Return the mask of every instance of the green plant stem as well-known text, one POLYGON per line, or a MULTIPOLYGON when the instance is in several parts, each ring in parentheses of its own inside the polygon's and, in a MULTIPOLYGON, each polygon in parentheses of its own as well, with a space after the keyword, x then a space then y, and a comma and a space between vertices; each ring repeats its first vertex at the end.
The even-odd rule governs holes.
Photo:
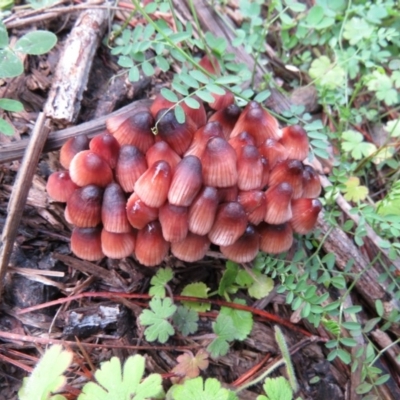
POLYGON ((285 361, 282 357, 282 359, 278 360, 262 374, 258 377, 257 378, 242 385, 235 391, 235 393, 239 393, 244 390, 263 381, 266 378, 275 370, 279 367, 285 364, 285 361))
POLYGON ((293 392, 298 392, 298 385, 290 355, 286 341, 283 334, 281 330, 278 326, 275 326, 275 339, 280 349, 282 356, 285 361, 287 373, 288 374, 289 382, 292 388, 293 392))

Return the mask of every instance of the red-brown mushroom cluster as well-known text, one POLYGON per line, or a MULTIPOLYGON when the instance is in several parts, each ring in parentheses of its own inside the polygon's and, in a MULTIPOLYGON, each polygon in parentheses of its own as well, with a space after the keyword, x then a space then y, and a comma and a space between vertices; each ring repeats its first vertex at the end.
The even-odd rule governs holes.
POLYGON ((322 205, 317 199, 321 190, 319 178, 313 168, 301 162, 308 156, 308 141, 306 133, 300 126, 290 126, 280 129, 277 120, 256 102, 251 102, 242 110, 234 104, 231 92, 223 96, 214 95, 215 101, 209 105, 215 112, 208 118, 203 103, 197 110, 182 105, 186 115, 185 123, 178 123, 170 102, 158 95, 149 108, 141 107, 134 115, 110 117, 107 122, 107 130, 89 141, 84 135, 67 140, 60 153, 60 162, 65 171, 55 172, 48 178, 47 191, 55 201, 66 202, 65 217, 74 227, 71 239, 71 250, 80 258, 93 261, 106 257, 120 259, 134 254, 142 265, 154 266, 162 262, 169 252, 183 261, 191 262, 202 259, 211 244, 217 245, 227 258, 237 262, 248 262, 254 259, 259 250, 273 254, 284 252, 292 246, 293 233, 306 234, 313 229, 322 205), (158 120, 158 135, 151 131, 158 120))

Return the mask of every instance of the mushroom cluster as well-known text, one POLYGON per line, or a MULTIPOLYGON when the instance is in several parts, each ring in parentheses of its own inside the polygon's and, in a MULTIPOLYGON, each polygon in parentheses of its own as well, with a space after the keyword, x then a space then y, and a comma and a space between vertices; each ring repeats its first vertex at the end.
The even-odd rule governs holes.
POLYGON ((249 262, 255 258, 259 250, 272 254, 287 251, 293 244, 293 233, 306 234, 314 228, 322 203, 317 199, 321 190, 319 178, 313 168, 301 162, 307 157, 309 145, 305 130, 297 125, 280 128, 277 120, 258 103, 252 101, 242 110, 234 104, 233 95, 227 91, 224 95, 214 95, 215 101, 208 105, 212 115, 207 116, 206 108, 202 102, 197 110, 181 104, 185 112, 185 123, 178 123, 173 109, 174 105, 159 94, 149 108, 142 107, 130 116, 113 116, 106 121, 107 129, 89 141, 84 135, 69 139, 63 146, 60 153, 60 163, 65 170, 53 173, 48 179, 47 188, 49 194, 55 201, 66 202, 65 219, 74 226, 71 238, 71 249, 76 256, 92 261, 107 257, 119 259, 132 255, 144 266, 154 266, 162 262, 169 252, 183 261, 192 262, 203 258, 212 243, 228 258, 236 262, 249 262), (152 134, 157 120, 157 135, 152 134))

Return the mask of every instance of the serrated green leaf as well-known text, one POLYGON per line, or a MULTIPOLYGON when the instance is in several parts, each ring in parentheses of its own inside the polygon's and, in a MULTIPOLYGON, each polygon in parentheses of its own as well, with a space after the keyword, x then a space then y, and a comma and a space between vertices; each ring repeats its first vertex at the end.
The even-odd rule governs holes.
POLYGON ((157 271, 156 275, 152 277, 151 282, 150 280, 151 287, 149 291, 149 295, 164 298, 166 294, 165 286, 173 277, 173 273, 172 269, 168 267, 169 268, 161 268, 157 271))
POLYGON ((269 400, 292 400, 293 396, 293 393, 289 383, 286 379, 282 377, 276 378, 266 378, 263 388, 268 397, 269 400))
POLYGON ((0 132, 8 136, 12 136, 14 133, 14 127, 8 122, 1 118, 0 119, 0 132))
MULTIPOLYGON (((185 286, 181 293, 182 296, 186 296, 204 298, 208 298, 208 291, 210 290, 203 282, 189 284, 185 286)), ((211 306, 209 303, 192 302, 182 301, 182 302, 187 308, 192 309, 199 312, 204 312, 210 310, 211 306)))
POLYGON ((228 400, 229 396, 229 391, 221 387, 221 383, 217 379, 213 378, 209 378, 204 382, 202 377, 198 377, 196 378, 187 380, 181 385, 177 386, 173 393, 173 400, 217 400, 228 400))
POLYGON ((213 325, 213 330, 216 335, 217 333, 217 338, 213 340, 207 348, 213 358, 216 358, 220 356, 226 355, 229 349, 229 345, 228 341, 234 340, 236 332, 236 329, 233 323, 233 319, 229 316, 220 313, 217 318, 213 325))
POLYGON ((185 336, 192 334, 196 332, 198 328, 198 324, 197 322, 199 318, 198 313, 195 311, 183 306, 179 306, 176 312, 173 317, 173 322, 180 332, 185 336))
POLYGON ((387 122, 385 126, 385 130, 389 133, 391 137, 400 137, 400 119, 395 119, 387 122))
MULTIPOLYGON (((253 318, 250 312, 227 307, 222 307, 220 313, 224 315, 230 316, 232 319, 233 325, 235 329, 234 335, 234 339, 239 340, 245 340, 250 333, 253 327, 253 318)), ((246 301, 239 299, 235 299, 234 303, 244 305, 246 301)))
POLYGON ((360 184, 359 178, 355 177, 350 177, 345 183, 345 189, 343 190, 345 199, 349 201, 359 202, 361 200, 365 200, 369 192, 367 187, 360 184))
POLYGON ((146 340, 151 341, 157 340, 162 343, 165 343, 171 335, 175 334, 174 328, 168 320, 176 311, 177 307, 173 305, 171 299, 169 298, 162 299, 155 297, 149 303, 151 310, 144 310, 140 316, 139 319, 140 324, 144 326, 148 326, 145 331, 146 340))
POLYGON ((343 68, 339 65, 335 65, 331 62, 327 56, 321 56, 314 60, 311 64, 309 72, 310 76, 315 79, 317 84, 332 90, 338 87, 342 86, 345 80, 345 72, 343 68))
POLYGON ((253 284, 249 287, 248 292, 251 297, 258 299, 260 299, 266 296, 271 292, 274 287, 274 283, 272 279, 260 273, 258 275, 257 273, 253 284))
POLYGON ((83 388, 78 400, 107 400, 111 399, 126 400, 145 400, 159 395, 162 390, 162 379, 160 374, 152 374, 142 381, 145 367, 145 358, 139 354, 128 358, 125 363, 122 372, 120 360, 116 357, 111 358, 111 360, 102 364, 100 369, 96 370, 95 377, 99 385, 92 382, 87 383, 83 388))
POLYGON ((66 378, 63 374, 72 362, 73 354, 70 352, 63 350, 61 345, 52 345, 45 353, 31 374, 28 378, 24 378, 22 386, 18 393, 20 400, 45 399, 49 397, 50 393, 60 390, 66 382, 66 378))
POLYGON ((24 107, 22 103, 18 101, 10 99, 4 98, 2 99, 0 99, 0 108, 7 111, 14 112, 19 112, 24 110, 24 107))
POLYGON ((21 75, 23 72, 23 65, 21 61, 17 55, 9 48, 4 48, 6 49, 0 50, 0 78, 12 78, 21 75))
POLYGON ((54 47, 57 42, 57 36, 53 33, 48 31, 38 30, 36 31, 30 32, 21 37, 15 44, 15 50, 26 54, 33 55, 39 55, 44 54, 50 51, 54 47))
POLYGON ((239 270, 239 266, 238 264, 231 261, 226 262, 226 269, 223 274, 220 280, 218 289, 218 293, 220 296, 224 296, 229 289, 235 282, 239 270))

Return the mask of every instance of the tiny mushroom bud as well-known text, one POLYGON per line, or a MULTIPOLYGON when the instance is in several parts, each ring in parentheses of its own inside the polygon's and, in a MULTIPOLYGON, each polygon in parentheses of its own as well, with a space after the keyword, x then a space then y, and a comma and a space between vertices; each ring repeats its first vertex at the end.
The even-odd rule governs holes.
POLYGON ((185 151, 185 156, 191 155, 196 156, 200 158, 203 154, 208 142, 211 138, 218 137, 223 138, 223 134, 221 126, 218 122, 209 122, 204 126, 198 129, 194 134, 193 139, 190 146, 186 152, 185 151))
POLYGON ((101 242, 102 250, 105 256, 114 259, 121 259, 130 256, 134 252, 135 246, 136 236, 132 231, 128 232, 118 233, 108 231, 103 228, 101 235, 101 242))
POLYGON ((283 224, 277 225, 272 225, 265 223, 261 223, 257 228, 260 235, 260 250, 272 254, 278 254, 289 250, 292 245, 293 241, 293 230, 288 222, 283 224))
POLYGON ((292 200, 292 208, 293 216, 290 222, 294 232, 301 234, 306 234, 313 230, 317 221, 318 215, 322 208, 322 203, 317 199, 302 198, 298 199, 292 200))
POLYGON ((175 242, 183 240, 187 236, 188 230, 188 208, 174 205, 168 203, 168 202, 159 208, 159 219, 162 229, 163 236, 166 241, 171 242, 175 242))
POLYGON ((120 150, 120 146, 116 138, 107 132, 101 134, 94 137, 90 142, 89 146, 91 151, 97 154, 105 160, 110 166, 113 170, 115 167, 117 162, 118 156, 120 150))
POLYGON ((239 263, 243 263, 252 261, 256 256, 259 250, 259 234, 251 224, 246 229, 245 233, 236 241, 233 244, 225 246, 220 246, 220 249, 223 255, 230 260, 239 263))
POLYGON ((221 94, 211 93, 211 95, 214 99, 214 101, 209 103, 210 108, 217 111, 225 108, 233 104, 235 99, 235 98, 232 92, 224 89, 224 94, 221 94))
POLYGON ((176 165, 180 162, 181 158, 165 141, 158 141, 147 151, 146 156, 147 164, 149 167, 158 161, 163 160, 167 162, 170 166, 172 171, 175 169, 176 165))
POLYGON ((212 243, 221 246, 227 246, 234 243, 245 232, 247 224, 247 216, 242 206, 237 202, 222 203, 218 208, 214 223, 208 236, 212 243))
POLYGON ((228 140, 233 129, 240 115, 241 111, 240 107, 235 104, 230 105, 215 112, 209 119, 209 122, 219 122, 222 128, 223 133, 226 140, 228 140))
POLYGON ((190 262, 201 260, 205 255, 208 250, 210 245, 210 241, 207 236, 200 236, 191 232, 189 232, 187 236, 181 241, 171 243, 171 251, 173 255, 183 261, 190 262))
POLYGON ((132 227, 139 229, 143 228, 150 222, 157 220, 160 209, 147 206, 140 198, 135 192, 129 198, 126 205, 126 211, 128 220, 132 227))
POLYGON ((90 227, 94 227, 101 223, 101 212, 103 196, 103 191, 100 187, 93 185, 89 185, 75 190, 67 202, 69 220, 74 226, 85 228, 90 227))
POLYGON ((193 135, 196 129, 196 126, 190 118, 186 118, 184 123, 179 123, 176 118, 173 110, 168 111, 162 108, 157 114, 156 119, 158 122, 158 134, 160 139, 168 143, 173 150, 181 157, 187 150, 192 140, 193 135))
POLYGON ((271 169, 278 163, 282 162, 288 158, 288 153, 285 147, 280 143, 276 139, 269 138, 263 142, 258 148, 261 155, 265 157, 268 161, 271 169))
POLYGON ((191 205, 189 211, 188 222, 189 230, 192 232, 202 236, 208 234, 214 222, 216 212, 218 205, 218 194, 217 190, 213 187, 209 187, 205 186, 200 192, 191 205))
POLYGON ((116 183, 112 183, 107 186, 104 192, 102 207, 101 211, 103 227, 109 232, 120 233, 129 232, 131 231, 131 227, 127 218, 126 211, 126 200, 125 195, 121 187, 116 183))
POLYGON ((288 158, 295 159, 302 161, 308 156, 309 148, 309 144, 308 140, 307 133, 301 126, 297 125, 292 125, 282 129, 282 136, 280 142, 286 149, 288 156, 288 158))
POLYGON ((205 185, 217 187, 228 187, 236 185, 238 177, 236 168, 237 158, 235 151, 226 140, 219 137, 216 137, 209 140, 201 158, 203 169, 203 179, 205 185))
POLYGON ((146 266, 156 266, 162 262, 168 253, 170 245, 163 237, 160 223, 156 221, 151 222, 138 232, 136 242, 135 255, 140 263, 146 266))
POLYGON ((149 110, 145 109, 127 117, 126 115, 122 116, 116 116, 109 118, 106 122, 107 129, 111 132, 118 141, 120 145, 131 145, 136 146, 143 154, 154 144, 155 140, 152 130, 154 123, 154 119, 149 110))
POLYGON ((165 161, 158 161, 151 166, 141 176, 136 182, 134 186, 134 190, 143 201, 150 207, 160 207, 167 199, 168 193, 170 186, 172 175, 170 165, 165 161))
POLYGON ((78 152, 71 161, 69 170, 72 181, 79 186, 94 185, 104 187, 113 181, 113 174, 111 169, 107 162, 97 154, 89 150, 78 152))
POLYGON ((163 109, 171 109, 175 107, 176 103, 172 102, 168 100, 160 93, 158 94, 157 94, 150 107, 150 111, 153 117, 156 118, 158 112, 163 109))
POLYGON ((305 165, 303 171, 303 192, 302 197, 309 198, 315 198, 320 196, 321 192, 321 185, 319 177, 316 171, 310 165, 305 165))
POLYGON ((263 176, 263 165, 262 160, 260 154, 255 146, 249 145, 245 145, 239 150, 238 155, 237 163, 238 177, 238 181, 237 183, 239 190, 248 190, 257 189, 261 188, 263 176))
POLYGON ((203 126, 207 123, 207 117, 205 108, 203 102, 196 96, 192 96, 191 99, 195 100, 198 102, 199 106, 198 108, 192 108, 187 105, 185 101, 181 103, 181 107, 182 107, 185 113, 185 115, 191 119, 195 125, 197 129, 198 129, 203 126))
POLYGON ((48 179, 46 186, 46 189, 50 197, 54 200, 60 202, 67 202, 70 197, 74 192, 75 190, 79 188, 71 179, 68 171, 59 171, 51 174, 48 179))
POLYGON ((260 146, 266 139, 270 138, 279 139, 280 137, 280 133, 278 121, 264 109, 262 107, 258 102, 250 101, 241 114, 230 136, 234 137, 245 131, 249 133, 256 141, 256 146, 260 146))
POLYGON ((174 172, 168 194, 168 201, 172 204, 180 206, 190 206, 202 186, 202 166, 200 160, 194 156, 187 156, 182 159, 177 166, 174 172))
MULTIPOLYGON (((242 206, 247 215, 248 214, 252 212, 256 209, 264 202, 265 202, 265 194, 263 191, 259 190, 251 190, 247 191, 241 191, 238 193, 237 200, 242 206)), ((264 219, 264 215, 262 219, 263 220, 264 219)))
POLYGON ((269 180, 269 186, 274 186, 279 184, 283 182, 287 182, 292 186, 293 190, 293 199, 301 198, 303 191, 303 164, 298 160, 287 159, 278 164, 271 170, 269 180))
POLYGON ((267 208, 264 220, 270 224, 281 224, 288 221, 292 218, 291 201, 293 194, 293 189, 291 185, 286 182, 283 182, 277 185, 271 186, 266 192, 266 208, 267 208))
POLYGON ((235 150, 238 155, 240 150, 243 146, 249 145, 255 145, 255 141, 254 139, 248 132, 244 131, 245 132, 242 132, 238 135, 234 137, 231 137, 228 142, 235 150))
POLYGON ((60 163, 65 169, 69 169, 72 158, 78 153, 85 150, 89 150, 89 138, 85 135, 80 135, 69 139, 64 143, 60 150, 60 163))
POLYGON ((123 145, 121 148, 115 170, 115 174, 117 182, 119 183, 125 192, 130 193, 133 191, 134 186, 136 182, 140 177, 147 169, 147 164, 145 156, 142 154, 138 148, 132 145, 123 145))
POLYGON ((104 256, 101 245, 101 227, 87 228, 79 228, 77 227, 73 229, 71 237, 71 243, 70 243, 72 252, 78 257, 84 260, 90 261, 94 261, 101 260, 104 256))

